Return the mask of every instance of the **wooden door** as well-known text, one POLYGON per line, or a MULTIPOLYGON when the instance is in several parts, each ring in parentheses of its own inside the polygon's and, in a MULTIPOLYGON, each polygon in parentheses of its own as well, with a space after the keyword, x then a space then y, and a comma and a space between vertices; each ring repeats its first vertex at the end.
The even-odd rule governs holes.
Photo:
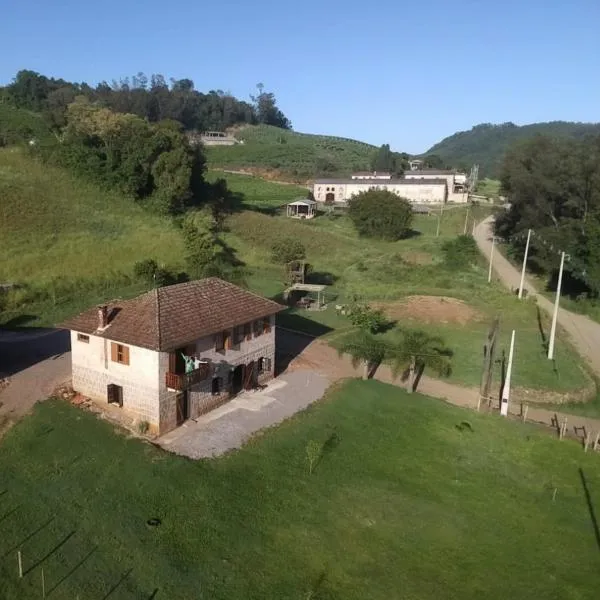
POLYGON ((255 386, 255 362, 251 361, 248 365, 245 366, 244 373, 244 389, 247 390, 253 389, 255 386))
POLYGON ((189 418, 189 414, 188 397, 187 391, 179 393, 176 397, 176 419, 177 425, 181 424, 189 418))

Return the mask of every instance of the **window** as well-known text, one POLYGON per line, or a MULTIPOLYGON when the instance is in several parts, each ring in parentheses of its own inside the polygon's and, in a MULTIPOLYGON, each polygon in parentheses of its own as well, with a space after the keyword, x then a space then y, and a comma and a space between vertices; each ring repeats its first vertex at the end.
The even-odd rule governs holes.
POLYGON ((261 357, 257 362, 257 368, 258 374, 268 373, 271 372, 271 359, 269 358, 261 357))
POLYGON ((224 351, 225 347, 224 342, 224 335, 223 333, 219 333, 215 335, 215 350, 218 351, 224 351))
POLYGON ((259 336, 261 335, 263 331, 262 332, 261 322, 259 321, 255 321, 253 324, 254 333, 255 337, 259 336))
POLYGON ((89 337, 90 336, 79 333, 77 335, 77 341, 85 343, 89 343, 89 337))
POLYGON ((129 352, 129 347, 124 345, 112 342, 111 345, 111 360, 120 364, 126 365, 130 365, 129 352))
POLYGON ((244 336, 247 341, 248 341, 252 339, 252 323, 247 323, 243 326, 244 330, 244 336))
POLYGON ((240 344, 244 339, 245 335, 244 334, 244 327, 242 326, 237 326, 234 328, 233 335, 233 341, 234 345, 240 344))
POLYGON ((268 316, 263 319, 263 333, 270 333, 271 329, 270 317, 268 316))

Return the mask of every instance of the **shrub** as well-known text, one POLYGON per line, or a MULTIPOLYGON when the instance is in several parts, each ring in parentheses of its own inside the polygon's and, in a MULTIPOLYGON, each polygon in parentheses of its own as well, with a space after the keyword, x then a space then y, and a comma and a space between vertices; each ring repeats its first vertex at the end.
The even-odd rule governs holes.
POLYGON ((456 238, 445 242, 442 246, 442 252, 444 256, 444 264, 449 269, 458 270, 467 269, 471 264, 475 263, 479 255, 476 243, 472 236, 465 235, 461 235, 456 238))
POLYGON ((310 440, 306 445, 306 452, 307 460, 309 468, 309 474, 312 474, 321 457, 323 449, 323 444, 315 440, 310 440))
POLYGON ((407 236, 412 223, 413 213, 410 203, 405 199, 398 197, 394 193, 384 190, 372 190, 361 192, 350 200, 348 214, 359 234, 369 237, 375 237, 390 240, 397 240, 407 236))
POLYGON ((285 264, 295 260, 301 260, 305 258, 306 252, 304 245, 299 240, 295 239, 288 240, 284 239, 279 239, 272 244, 272 253, 271 255, 273 262, 285 264))
POLYGON ((348 314, 348 318, 354 326, 358 327, 362 330, 374 334, 379 333, 385 330, 389 323, 382 310, 378 309, 374 309, 368 305, 360 305, 356 304, 351 306, 348 314))
POLYGON ((145 435, 148 432, 149 428, 149 422, 145 420, 141 420, 143 421, 139 421, 137 427, 138 431, 141 435, 145 435))
POLYGON ((144 259, 146 260, 139 261, 135 263, 133 268, 134 276, 139 279, 144 281, 151 282, 153 281, 156 274, 159 269, 159 267, 155 260, 151 259, 144 259))

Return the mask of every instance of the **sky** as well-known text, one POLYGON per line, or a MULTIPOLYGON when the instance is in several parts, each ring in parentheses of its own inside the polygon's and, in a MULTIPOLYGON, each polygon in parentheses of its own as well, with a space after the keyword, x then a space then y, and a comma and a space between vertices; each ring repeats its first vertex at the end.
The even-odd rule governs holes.
POLYGON ((155 0, 105 0, 101 3, 75 0, 0 0, 0 84, 9 83, 19 69, 31 69, 46 75, 94 84, 143 72, 193 80, 199 92, 218 88, 246 100, 259 81, 277 96, 278 104, 298 131, 342 136, 377 144, 389 143, 393 150, 419 154, 444 137, 482 122, 522 124, 550 120, 600 121, 600 0, 573 0, 569 3, 556 0, 427 0, 421 3, 392 0, 363 1, 353 0, 259 0, 249 1, 155 0))

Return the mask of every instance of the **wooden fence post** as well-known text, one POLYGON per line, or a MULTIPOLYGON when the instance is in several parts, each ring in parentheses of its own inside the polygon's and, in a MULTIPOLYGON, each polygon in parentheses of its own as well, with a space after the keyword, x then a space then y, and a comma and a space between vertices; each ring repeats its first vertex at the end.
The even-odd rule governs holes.
POLYGON ((586 433, 584 441, 584 452, 586 452, 588 451, 588 447, 591 441, 591 431, 586 433))
POLYGON ((522 407, 522 421, 525 422, 526 422, 528 410, 528 406, 526 403, 523 410, 523 404, 522 407))
POLYGON ((567 417, 565 417, 561 426, 560 431, 559 439, 563 439, 566 433, 567 425, 567 417))
POLYGON ((597 432, 593 447, 594 452, 595 451, 598 450, 600 437, 600 432, 597 432))
POLYGON ((22 559, 22 555, 20 550, 17 551, 18 562, 18 566, 19 578, 22 578, 23 576, 22 559))

